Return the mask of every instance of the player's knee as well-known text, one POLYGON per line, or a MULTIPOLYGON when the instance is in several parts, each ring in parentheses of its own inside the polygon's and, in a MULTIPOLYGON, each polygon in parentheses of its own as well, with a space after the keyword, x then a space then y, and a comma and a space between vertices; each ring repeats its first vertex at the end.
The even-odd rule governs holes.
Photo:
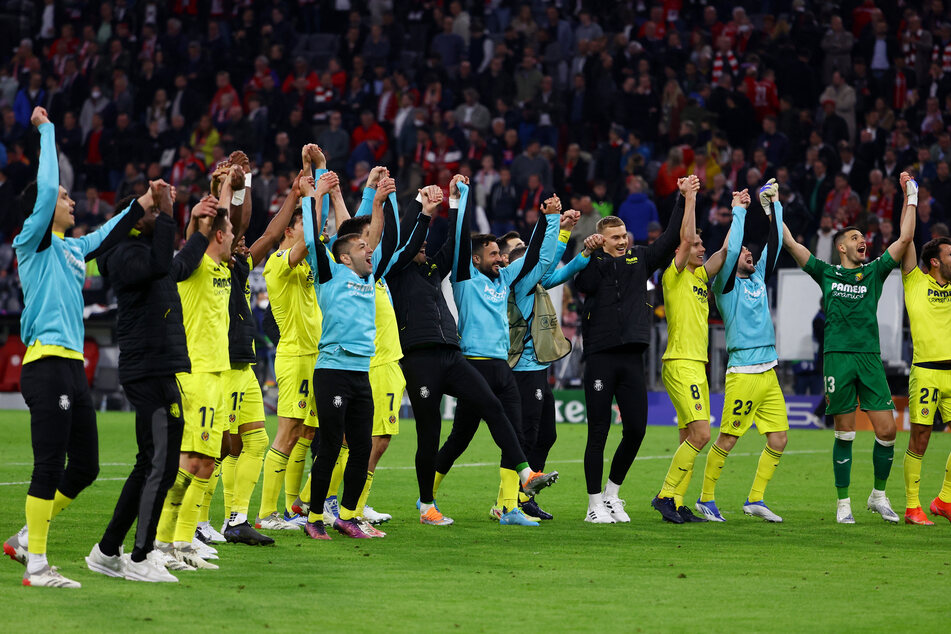
POLYGON ((690 428, 689 439, 690 443, 698 450, 703 449, 710 440, 711 435, 708 427, 690 428))
POLYGON ((784 451, 787 444, 787 434, 784 432, 779 432, 772 434, 768 437, 767 442, 768 446, 773 449, 780 452, 784 451))
POLYGON ((74 488, 78 491, 87 487, 95 481, 100 471, 100 468, 97 462, 81 462, 78 464, 71 464, 69 469, 70 473, 69 479, 70 479, 74 488))

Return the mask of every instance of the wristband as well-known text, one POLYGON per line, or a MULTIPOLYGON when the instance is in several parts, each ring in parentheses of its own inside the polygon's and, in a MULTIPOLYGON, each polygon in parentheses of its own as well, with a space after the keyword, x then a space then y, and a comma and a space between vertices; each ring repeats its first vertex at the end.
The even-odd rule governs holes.
POLYGON ((454 198, 450 197, 449 202, 449 208, 452 209, 458 209, 459 207, 460 198, 454 198))

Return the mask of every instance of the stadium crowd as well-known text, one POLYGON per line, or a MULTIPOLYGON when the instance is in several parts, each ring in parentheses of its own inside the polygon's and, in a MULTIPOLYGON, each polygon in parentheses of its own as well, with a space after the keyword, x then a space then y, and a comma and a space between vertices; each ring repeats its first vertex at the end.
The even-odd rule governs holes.
MULTIPOLYGON (((32 107, 44 106, 56 126, 62 183, 78 195, 76 236, 110 219, 116 199, 145 192, 147 180, 163 177, 180 191, 177 218, 183 229, 186 212, 208 188, 208 176, 222 159, 239 147, 249 152, 255 177, 255 215, 248 239, 258 237, 290 188, 292 164, 306 142, 316 140, 353 198, 357 198, 373 164, 388 165, 401 185, 400 199, 426 182, 447 182, 456 171, 472 177, 481 228, 499 234, 533 227, 539 203, 556 190, 582 212, 579 235, 589 234, 598 218, 613 213, 623 218, 635 241, 644 243, 659 235, 669 216, 679 177, 695 172, 704 186, 697 215, 707 249, 718 249, 730 224, 730 191, 776 176, 791 231, 822 256, 831 257, 831 236, 838 228, 856 223, 866 231, 874 258, 895 235, 901 195, 894 185, 899 171, 911 169, 922 186, 916 245, 948 232, 946 215, 951 203, 949 107, 951 92, 951 24, 941 2, 925 4, 921 11, 857 2, 710 3, 673 0, 662 2, 440 2, 429 0, 260 3, 227 0, 209 2, 110 2, 10 3, 2 29, 14 49, 0 56, 0 208, 0 312, 20 312, 21 300, 11 242, 21 223, 10 202, 33 176, 39 139, 28 131, 32 107)), ((446 231, 447 206, 433 224, 432 250, 446 231)))

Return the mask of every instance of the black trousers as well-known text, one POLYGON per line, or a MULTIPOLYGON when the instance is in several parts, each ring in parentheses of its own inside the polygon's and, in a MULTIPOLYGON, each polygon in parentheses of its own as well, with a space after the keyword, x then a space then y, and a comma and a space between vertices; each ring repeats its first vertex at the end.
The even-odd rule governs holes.
MULTIPOLYGON (((458 397, 457 414, 467 407, 476 415, 467 438, 474 436, 480 417, 485 419, 491 435, 502 452, 503 462, 516 465, 526 461, 515 431, 501 402, 480 371, 455 348, 445 346, 408 351, 401 362, 417 426, 417 449, 415 463, 421 503, 432 503, 434 478, 438 466, 441 473, 447 472, 457 455, 449 462, 449 454, 439 450, 442 415, 440 409, 442 394, 458 397)), ((455 423, 452 432, 458 436, 455 423)), ((469 444, 467 440, 459 453, 469 444)))
MULTIPOLYGON (((468 359, 467 361, 485 381, 490 391, 500 403, 509 424, 506 428, 498 424, 504 444, 499 442, 499 438, 490 425, 490 432, 503 451, 500 467, 515 470, 518 465, 526 462, 521 422, 521 400, 512 370, 504 360, 494 359, 468 359), (514 434, 514 446, 508 446, 511 442, 514 434)), ((467 396, 461 396, 458 401, 451 433, 437 455, 436 468, 439 473, 448 473, 454 463, 469 445, 477 430, 482 414, 481 403, 467 396)))
POLYGON ((29 408, 31 417, 31 439, 34 457, 34 466, 28 494, 41 499, 52 500, 57 490, 72 499, 95 480, 99 471, 96 415, 82 361, 55 357, 46 357, 24 365, 21 372, 22 394, 29 408))
POLYGON ((590 495, 601 491, 605 445, 611 425, 612 411, 612 401, 616 399, 619 407, 622 421, 622 437, 612 460, 609 477, 615 484, 621 484, 635 459, 645 434, 647 419, 647 395, 643 357, 644 346, 626 346, 588 355, 584 372, 584 386, 588 424, 588 431, 584 459, 584 466, 587 490, 590 495))
POLYGON ((317 369, 314 373, 313 384, 316 394, 319 443, 311 481, 311 502, 318 509, 327 495, 333 470, 345 435, 349 449, 349 456, 343 477, 344 490, 340 506, 349 510, 355 510, 366 481, 372 441, 373 411, 373 401, 368 372, 325 369, 317 369))
POLYGON ((532 471, 543 471, 550 450, 556 441, 555 404, 553 394, 548 379, 548 369, 531 371, 515 371, 514 374, 521 399, 522 430, 524 441, 523 447, 532 471))
POLYGON ((177 474, 184 425, 180 392, 174 376, 148 378, 123 384, 123 388, 135 411, 135 429, 138 451, 135 464, 122 489, 112 517, 100 541, 100 548, 105 555, 116 555, 134 521, 138 518, 133 550, 131 556, 134 561, 142 561, 152 549, 157 526, 167 492, 174 482, 177 474))

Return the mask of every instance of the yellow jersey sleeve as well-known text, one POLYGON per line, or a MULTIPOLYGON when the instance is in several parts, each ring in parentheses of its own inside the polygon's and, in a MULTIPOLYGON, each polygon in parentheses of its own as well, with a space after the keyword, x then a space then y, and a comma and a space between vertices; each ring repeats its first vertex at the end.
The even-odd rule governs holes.
POLYGON ((289 261, 289 250, 279 250, 270 256, 266 263, 264 274, 271 309, 281 335, 277 348, 276 353, 289 356, 304 356, 317 354, 321 331, 321 315, 314 288, 314 276, 306 261, 302 261, 295 267, 291 267, 289 261))
POLYGON ((708 325, 709 308, 707 283, 708 279, 705 269, 701 266, 692 271, 686 267, 680 272, 672 262, 662 276, 665 309, 668 325, 668 336, 667 347, 662 359, 683 359, 707 362, 708 325))
POLYGON ((178 283, 178 289, 182 304, 187 346, 193 372, 219 372, 229 370, 230 366, 228 333, 230 324, 229 305, 231 282, 231 272, 226 264, 216 264, 212 258, 205 253, 200 264, 188 279, 178 283))
POLYGON ((944 361, 951 361, 951 338, 947 337, 951 329, 951 284, 943 287, 930 275, 916 267, 902 276, 905 302, 911 329, 913 348, 913 363, 922 363, 944 361))
POLYGON ((376 330, 375 343, 376 352, 371 361, 370 367, 375 367, 400 360, 403 357, 399 337, 398 326, 392 301, 387 287, 384 280, 380 278, 375 285, 376 330))

